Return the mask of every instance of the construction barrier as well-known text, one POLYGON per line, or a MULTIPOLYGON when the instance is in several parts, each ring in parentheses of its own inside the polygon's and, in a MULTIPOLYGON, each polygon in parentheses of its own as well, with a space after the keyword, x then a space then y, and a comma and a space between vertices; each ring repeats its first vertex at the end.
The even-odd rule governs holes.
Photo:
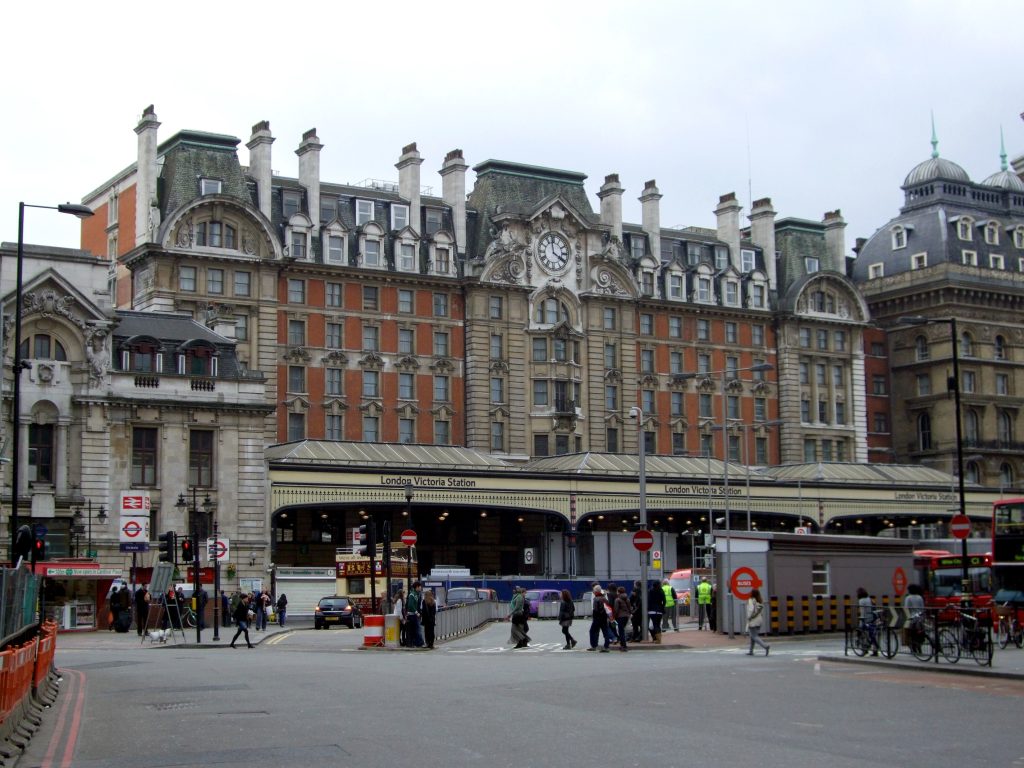
MULTIPOLYGON (((849 626, 849 617, 852 610, 856 610, 857 600, 848 595, 838 596, 834 595, 796 596, 768 596, 769 618, 767 634, 802 634, 846 631, 849 626)), ((874 596, 875 603, 881 610, 900 604, 900 598, 889 595, 874 596)))
POLYGON ((364 647, 385 647, 384 632, 385 617, 382 615, 364 615, 364 647))

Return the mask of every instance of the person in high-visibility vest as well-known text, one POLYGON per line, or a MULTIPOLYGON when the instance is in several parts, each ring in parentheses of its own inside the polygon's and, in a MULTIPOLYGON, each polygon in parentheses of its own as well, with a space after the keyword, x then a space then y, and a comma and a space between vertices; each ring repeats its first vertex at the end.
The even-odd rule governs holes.
POLYGON ((667 631, 671 625, 672 630, 678 632, 678 622, 676 612, 676 594, 674 589, 671 585, 669 579, 665 578, 662 583, 662 588, 665 598, 665 610, 662 621, 662 627, 663 631, 667 631))
POLYGON ((697 587, 698 615, 698 629, 703 630, 705 620, 708 620, 710 630, 710 618, 709 613, 712 594, 712 586, 705 576, 697 587))

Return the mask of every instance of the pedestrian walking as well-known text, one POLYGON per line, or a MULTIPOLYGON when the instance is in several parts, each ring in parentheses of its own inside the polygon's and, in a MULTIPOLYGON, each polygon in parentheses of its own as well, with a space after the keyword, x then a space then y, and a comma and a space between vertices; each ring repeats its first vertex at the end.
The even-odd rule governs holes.
POLYGON ((746 606, 746 613, 747 629, 750 640, 750 647, 747 655, 753 655, 753 651, 755 644, 763 648, 767 657, 771 647, 759 638, 759 633, 763 620, 763 602, 759 589, 755 588, 751 590, 751 596, 748 600, 746 606))
POLYGON ((627 652, 626 625, 630 620, 632 613, 632 608, 624 586, 617 587, 617 594, 614 602, 613 611, 618 630, 618 635, 621 652, 627 652))
POLYGON ((631 618, 631 638, 632 642, 638 642, 641 640, 643 623, 642 608, 642 599, 643 595, 641 582, 637 579, 633 584, 633 589, 630 595, 630 604, 632 609, 631 618))
POLYGON ((652 643, 661 644, 662 640, 661 635, 661 628, 662 618, 664 611, 664 592, 659 582, 655 580, 651 582, 648 593, 648 615, 651 626, 652 643))
POLYGON ((601 652, 608 652, 611 639, 608 627, 611 613, 611 608, 600 586, 595 586, 593 590, 592 611, 592 619, 589 631, 590 651, 597 651, 599 638, 603 634, 604 642, 601 652))
POLYGON ((510 642, 514 643, 514 649, 527 647, 529 643, 527 615, 528 611, 525 595, 525 589, 520 587, 514 587, 512 599, 510 603, 510 615, 511 629, 510 642))
POLYGON ((412 583, 412 589, 406 600, 406 634, 409 645, 416 647, 423 647, 423 640, 420 634, 420 623, 422 596, 422 584, 419 580, 412 583))
POLYGON ((423 593, 423 599, 421 607, 421 619, 426 647, 430 649, 434 649, 437 605, 432 590, 425 590, 423 593))
POLYGON ((285 625, 288 602, 286 594, 282 593, 279 597, 276 603, 277 620, 280 627, 284 629, 285 625))
POLYGON ((558 622, 565 640, 564 650, 570 650, 576 646, 577 642, 571 635, 570 630, 575 614, 575 605, 568 589, 562 589, 560 595, 560 601, 558 615, 558 622))
POLYGON ((711 625, 709 615, 709 607, 711 602, 712 586, 706 577, 703 577, 697 587, 698 617, 698 629, 703 631, 705 621, 707 621, 710 629, 711 625))
POLYGON ((240 635, 244 634, 247 645, 250 649, 254 647, 251 642, 248 630, 251 612, 250 609, 250 598, 246 595, 241 597, 233 615, 237 628, 236 632, 230 643, 230 647, 235 648, 235 643, 240 635))
POLYGON ((147 586, 143 585, 137 588, 134 597, 137 630, 138 636, 142 636, 148 622, 148 615, 151 598, 147 586))
POLYGON ((662 588, 665 600, 665 612, 663 616, 662 630, 667 632, 670 627, 674 631, 678 632, 677 605, 677 593, 667 577, 662 583, 662 588))

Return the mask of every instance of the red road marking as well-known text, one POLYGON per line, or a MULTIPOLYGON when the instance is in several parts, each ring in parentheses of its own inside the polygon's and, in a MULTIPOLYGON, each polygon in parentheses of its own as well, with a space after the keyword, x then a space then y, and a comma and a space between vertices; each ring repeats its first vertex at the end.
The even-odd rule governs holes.
POLYGON ((85 701, 85 674, 74 670, 61 670, 66 684, 61 691, 64 699, 59 710, 45 755, 39 764, 40 768, 52 768, 55 764, 54 759, 62 744, 64 745, 64 751, 59 764, 62 768, 69 768, 73 764, 74 750, 77 743, 85 701), (69 709, 71 713, 71 723, 68 723, 69 709))

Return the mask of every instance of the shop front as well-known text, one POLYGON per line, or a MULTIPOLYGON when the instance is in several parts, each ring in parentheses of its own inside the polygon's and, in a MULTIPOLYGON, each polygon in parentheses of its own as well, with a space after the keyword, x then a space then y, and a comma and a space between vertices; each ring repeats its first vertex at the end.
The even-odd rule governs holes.
POLYGON ((35 572, 44 577, 43 600, 44 615, 57 623, 59 631, 89 631, 108 627, 107 596, 113 583, 124 581, 125 574, 121 568, 102 568, 99 563, 79 560, 47 561, 35 564, 35 572))

